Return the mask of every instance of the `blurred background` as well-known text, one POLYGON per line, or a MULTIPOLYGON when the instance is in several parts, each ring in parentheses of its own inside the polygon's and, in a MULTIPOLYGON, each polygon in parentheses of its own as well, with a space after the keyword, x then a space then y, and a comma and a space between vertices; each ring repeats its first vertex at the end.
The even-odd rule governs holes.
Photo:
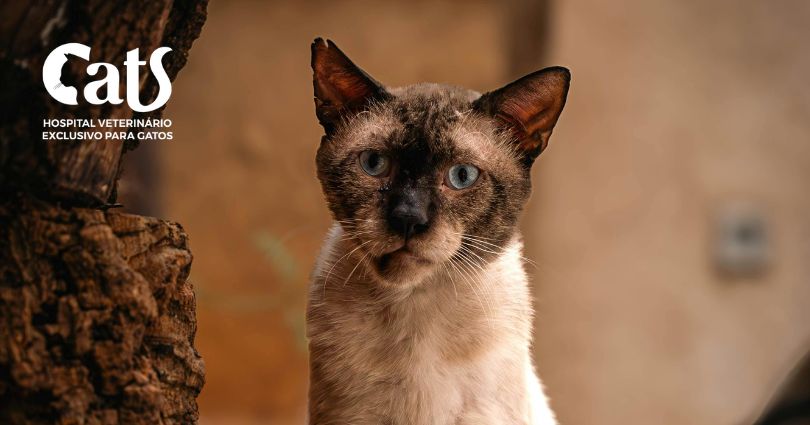
POLYGON ((214 1, 210 4, 208 21, 174 87, 165 117, 173 119, 174 141, 145 144, 128 157, 122 189, 128 209, 180 222, 188 231, 195 256, 191 277, 198 295, 197 347, 205 359, 208 380, 199 400, 203 424, 302 424, 305 416, 307 367, 304 315, 308 274, 330 220, 315 176, 314 155, 322 133, 314 115, 308 46, 316 35, 331 38, 374 78, 393 86, 425 81, 454 83, 481 91, 496 88, 544 65, 565 65, 573 71, 569 101, 548 147, 533 168, 534 194, 521 222, 527 245, 537 310, 535 353, 538 368, 561 424, 720 424, 810 424, 810 74, 810 3, 805 0, 759 1, 754 0, 498 1, 214 1))

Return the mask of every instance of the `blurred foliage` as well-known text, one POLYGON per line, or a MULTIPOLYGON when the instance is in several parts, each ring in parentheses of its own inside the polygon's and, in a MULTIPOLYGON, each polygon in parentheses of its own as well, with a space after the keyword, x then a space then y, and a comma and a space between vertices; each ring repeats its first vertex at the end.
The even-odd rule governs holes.
POLYGON ((277 277, 280 284, 278 291, 270 291, 255 293, 230 293, 209 288, 200 280, 196 276, 192 279, 198 299, 203 304, 231 312, 247 314, 271 311, 280 313, 294 338, 298 349, 306 352, 307 344, 305 330, 305 308, 304 304, 307 281, 299 262, 286 245, 285 240, 263 230, 257 232, 253 238, 253 246, 263 253, 265 259, 277 277))

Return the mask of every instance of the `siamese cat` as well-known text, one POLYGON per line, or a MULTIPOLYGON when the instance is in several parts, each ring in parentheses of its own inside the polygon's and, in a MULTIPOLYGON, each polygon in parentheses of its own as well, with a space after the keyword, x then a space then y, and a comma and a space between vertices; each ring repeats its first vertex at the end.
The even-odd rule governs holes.
POLYGON ((316 155, 318 177, 334 220, 313 273, 307 309, 307 331, 310 353, 309 421, 310 425, 557 424, 533 367, 531 351, 533 311, 516 222, 530 194, 530 166, 545 147, 566 101, 570 78, 569 70, 557 66, 537 71, 499 89, 485 94, 453 86, 423 83, 399 88, 384 87, 354 64, 333 42, 318 39, 311 45, 316 115, 325 132, 316 155))

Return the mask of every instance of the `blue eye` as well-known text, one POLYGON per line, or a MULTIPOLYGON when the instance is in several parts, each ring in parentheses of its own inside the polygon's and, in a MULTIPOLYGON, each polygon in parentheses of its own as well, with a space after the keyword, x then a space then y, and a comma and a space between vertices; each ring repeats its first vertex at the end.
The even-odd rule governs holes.
POLYGON ((447 178, 448 184, 451 187, 458 190, 470 187, 477 179, 479 175, 479 169, 472 165, 466 164, 460 164, 450 167, 447 178))
POLYGON ((388 157, 372 150, 365 150, 359 154, 359 161, 362 169, 370 176, 379 176, 383 175, 388 171, 390 163, 388 157))

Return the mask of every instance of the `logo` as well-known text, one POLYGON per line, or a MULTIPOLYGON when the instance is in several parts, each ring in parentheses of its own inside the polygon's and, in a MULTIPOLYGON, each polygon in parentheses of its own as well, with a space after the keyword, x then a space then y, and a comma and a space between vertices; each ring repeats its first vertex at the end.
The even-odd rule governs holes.
MULTIPOLYGON (((134 112, 148 112, 156 110, 166 104, 170 97, 172 89, 170 81, 161 62, 164 55, 173 49, 166 47, 160 47, 154 51, 149 59, 149 66, 158 83, 158 95, 152 103, 147 105, 142 105, 139 98, 140 78, 139 66, 146 65, 146 61, 140 60, 138 48, 127 51, 124 63, 126 70, 126 102, 134 112)), ((78 90, 74 87, 64 85, 61 80, 61 69, 68 60, 68 55, 72 55, 89 61, 91 51, 90 47, 80 43, 67 43, 56 48, 49 54, 44 63, 42 75, 45 88, 54 99, 66 105, 78 105, 78 90)), ((84 87, 83 96, 87 102, 96 105, 107 103, 118 105, 124 102, 119 93, 120 81, 120 75, 117 67, 109 63, 99 62, 88 65, 86 71, 89 76, 96 76, 103 67, 106 73, 103 78, 89 83, 84 87), (106 88, 106 97, 101 98, 99 94, 102 88, 106 88)))

